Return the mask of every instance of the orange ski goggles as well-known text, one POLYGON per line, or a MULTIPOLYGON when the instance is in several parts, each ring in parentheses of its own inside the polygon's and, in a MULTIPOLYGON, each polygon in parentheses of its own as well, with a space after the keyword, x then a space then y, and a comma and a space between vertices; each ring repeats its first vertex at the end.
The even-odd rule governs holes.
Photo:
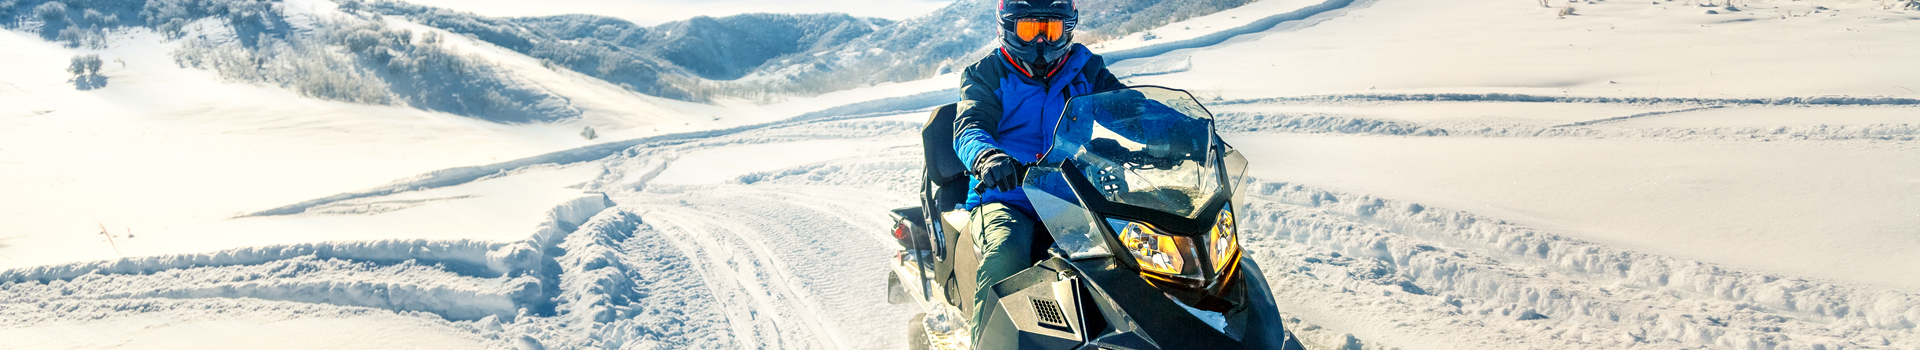
POLYGON ((1032 42, 1040 41, 1053 42, 1061 40, 1065 33, 1065 22, 1059 19, 1035 18, 1026 18, 1018 20, 1015 24, 1015 32, 1021 41, 1032 42))

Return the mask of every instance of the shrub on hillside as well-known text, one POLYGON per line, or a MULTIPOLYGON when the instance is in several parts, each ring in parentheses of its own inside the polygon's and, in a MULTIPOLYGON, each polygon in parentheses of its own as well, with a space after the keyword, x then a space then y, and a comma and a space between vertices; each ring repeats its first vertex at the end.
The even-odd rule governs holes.
POLYGON ((98 75, 103 63, 98 54, 88 54, 86 55, 77 55, 72 57, 69 66, 66 71, 76 76, 98 75))
POLYGON ((408 106, 476 117, 499 122, 529 122, 567 118, 580 115, 567 101, 539 87, 516 82, 505 72, 481 59, 451 49, 436 32, 420 34, 386 25, 379 19, 339 18, 314 22, 312 34, 281 37, 262 35, 250 46, 231 41, 216 41, 199 38, 189 39, 175 55, 182 65, 216 70, 225 79, 281 85, 307 97, 359 103, 408 106))
POLYGON ((384 68, 387 79, 398 96, 409 105, 421 108, 482 117, 492 120, 510 122, 525 122, 577 116, 579 112, 568 105, 565 100, 537 87, 520 84, 509 79, 503 71, 479 58, 450 49, 438 32, 428 32, 415 36, 411 31, 388 27, 383 22, 373 21, 353 24, 324 36, 328 43, 341 46, 373 66, 384 68))
POLYGON ((373 104, 388 104, 392 102, 384 82, 358 67, 352 59, 321 47, 297 41, 286 41, 270 38, 261 39, 256 48, 248 48, 231 41, 215 41, 204 38, 186 39, 174 54, 176 61, 182 65, 212 70, 225 79, 234 81, 267 83, 286 87, 303 96, 338 101, 373 104))
POLYGON ((34 16, 46 23, 65 23, 67 9, 64 4, 57 2, 46 2, 34 8, 34 16))
MULTIPOLYGON (((421 35, 387 26, 381 18, 363 12, 356 1, 344 0, 341 9, 349 15, 289 23, 281 0, 0 0, 0 18, 20 20, 0 22, 0 26, 36 31, 45 39, 77 46, 104 48, 106 31, 125 25, 140 25, 179 39, 191 25, 209 29, 181 42, 172 57, 183 66, 210 70, 224 80, 278 85, 306 97, 357 103, 410 106, 505 122, 532 122, 574 117, 580 114, 568 101, 536 85, 516 81, 510 74, 478 57, 452 49, 436 35, 421 35)), ((69 68, 77 75, 97 76, 99 65, 78 56, 69 68)), ((104 78, 75 81, 83 89, 104 86, 104 78)), ((509 31, 525 29, 504 26, 509 31)))
POLYGON ((70 47, 79 47, 89 34, 78 26, 73 26, 69 25, 58 31, 54 40, 66 43, 70 47))
POLYGON ((238 28, 257 28, 271 25, 275 20, 285 15, 280 2, 272 0, 147 0, 141 8, 139 13, 144 23, 163 33, 177 35, 189 23, 196 20, 212 17, 224 18, 228 24, 238 28))
POLYGON ((94 9, 85 9, 82 16, 84 24, 97 26, 102 25, 106 22, 106 15, 94 9))

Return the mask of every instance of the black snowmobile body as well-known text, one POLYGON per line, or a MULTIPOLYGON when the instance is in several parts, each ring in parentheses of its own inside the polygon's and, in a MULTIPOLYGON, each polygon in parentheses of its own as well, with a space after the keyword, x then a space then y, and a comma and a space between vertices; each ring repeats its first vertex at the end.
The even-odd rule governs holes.
POLYGON ((938 318, 950 326, 938 327, 917 317, 908 327, 915 348, 1035 349, 1301 349, 1300 343, 1285 329, 1260 267, 1240 251, 1232 206, 1241 188, 1246 161, 1214 133, 1211 115, 1185 91, 1147 86, 1079 96, 1070 101, 1056 129, 1053 147, 1026 171, 1022 187, 1038 211, 1033 266, 979 291, 974 278, 980 261, 967 211, 960 209, 969 189, 964 167, 952 149, 954 104, 936 108, 922 133, 927 165, 920 206, 896 209, 893 237, 901 244, 889 278, 889 303, 918 303, 927 317, 938 318), (976 298, 985 300, 986 319, 970 320, 976 298), (985 322, 980 335, 967 337, 971 322, 985 322))

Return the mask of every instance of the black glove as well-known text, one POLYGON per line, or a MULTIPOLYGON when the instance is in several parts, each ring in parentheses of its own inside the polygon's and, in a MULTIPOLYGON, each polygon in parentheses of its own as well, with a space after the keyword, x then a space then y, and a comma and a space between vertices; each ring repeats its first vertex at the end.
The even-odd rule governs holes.
POLYGON ((975 162, 972 171, 979 181, 978 185, 972 190, 977 193, 983 193, 988 189, 994 189, 1002 191, 1010 191, 1018 187, 1020 181, 1019 174, 1022 166, 1019 161, 997 149, 990 149, 981 154, 975 162))

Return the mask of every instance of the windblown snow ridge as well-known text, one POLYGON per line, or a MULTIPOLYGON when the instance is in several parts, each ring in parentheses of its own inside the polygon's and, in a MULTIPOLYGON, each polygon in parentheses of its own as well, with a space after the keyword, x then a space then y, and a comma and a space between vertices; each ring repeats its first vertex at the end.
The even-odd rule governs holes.
POLYGON ((565 253, 554 258, 558 293, 550 295, 555 310, 550 316, 531 320, 527 341, 559 348, 602 348, 606 349, 671 347, 698 349, 736 348, 726 319, 718 313, 716 303, 690 260, 635 213, 623 208, 615 208, 596 215, 561 241, 557 248, 565 253))
POLYGON ((183 254, 44 266, 0 271, 0 302, 13 303, 50 299, 249 298, 427 312, 452 320, 472 320, 490 316, 505 318, 549 307, 560 293, 558 271, 549 266, 566 251, 555 249, 567 235, 612 205, 603 195, 593 193, 554 207, 532 237, 522 242, 507 243, 471 240, 391 240, 292 244, 238 249, 202 254, 183 254))
POLYGON ((1360 134, 1407 136, 1433 136, 1619 138, 1746 141, 1863 140, 1911 141, 1920 138, 1920 124, 1826 125, 1761 127, 1722 127, 1700 128, 1667 127, 1653 128, 1618 128, 1590 127, 1594 124, 1634 118, 1688 111, 1651 112, 1587 122, 1553 126, 1509 125, 1477 125, 1465 123, 1430 125, 1407 121, 1318 113, 1264 113, 1232 112, 1222 113, 1216 118, 1222 131, 1247 133, 1268 132, 1360 134))
POLYGON ((391 265, 335 259, 322 259, 307 255, 259 264, 179 269, 144 275, 118 274, 88 274, 63 282, 10 284, 0 294, 0 303, 34 303, 55 300, 74 301, 85 300, 100 301, 134 299, 228 299, 245 298, 377 308, 402 312, 414 311, 433 313, 452 320, 472 320, 488 316, 509 317, 519 309, 514 300, 522 294, 539 291, 518 289, 515 279, 491 279, 460 276, 437 265, 425 265, 409 261, 391 265))
POLYGON ((1443 101, 1549 102, 1566 103, 1668 104, 1711 105, 1920 105, 1920 99, 1891 97, 1833 96, 1750 98, 1688 98, 1666 97, 1613 97, 1591 96, 1551 96, 1503 93, 1425 93, 1421 94, 1346 94, 1228 100, 1214 103, 1223 105, 1232 104, 1258 104, 1292 102, 1384 101, 1416 101, 1420 102, 1443 101))
POLYGON ((1413 136, 1446 136, 1450 134, 1447 130, 1429 127, 1410 122, 1404 121, 1312 113, 1281 113, 1275 114, 1230 112, 1219 114, 1216 119, 1220 130, 1228 132, 1283 132, 1316 133, 1371 134, 1413 136))
POLYGON ((1639 113, 1631 115, 1572 123, 1560 125, 1554 127, 1574 127, 1628 120, 1631 119, 1670 114, 1721 108, 1725 106, 1705 106, 1699 107, 1665 111, 1659 111, 1639 113))
POLYGON ((140 257, 69 264, 26 267, 0 271, 0 282, 10 283, 37 282, 43 283, 55 280, 70 280, 84 275, 97 274, 151 274, 161 271, 190 268, 262 264, 267 262, 309 256, 321 259, 337 259, 396 263, 410 260, 433 264, 443 264, 455 270, 481 275, 488 274, 486 253, 505 244, 501 243, 463 239, 452 240, 396 239, 359 242, 335 242, 309 243, 242 248, 203 254, 182 254, 140 257))
POLYGON ((1351 318, 1366 314, 1396 319, 1404 325, 1432 322, 1441 327, 1464 322, 1520 329, 1560 344, 1549 346, 1626 347, 1637 344, 1706 345, 1746 349, 1834 349, 1920 345, 1914 331, 1920 320, 1920 296, 1888 289, 1745 271, 1703 262, 1642 253, 1577 240, 1475 214, 1288 183, 1258 183, 1253 199, 1239 208, 1250 248, 1267 253, 1261 258, 1275 282, 1294 286, 1279 299, 1352 306, 1351 318), (1388 297, 1399 292, 1416 295, 1388 297))

